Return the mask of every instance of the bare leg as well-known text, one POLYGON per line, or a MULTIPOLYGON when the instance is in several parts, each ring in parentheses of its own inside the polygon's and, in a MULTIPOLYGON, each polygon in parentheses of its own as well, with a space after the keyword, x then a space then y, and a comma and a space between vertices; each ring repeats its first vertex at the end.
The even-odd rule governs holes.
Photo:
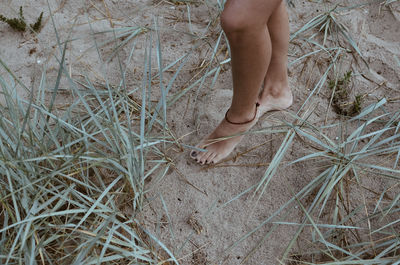
POLYGON ((282 0, 228 0, 221 16, 221 25, 229 41, 231 49, 233 85, 233 96, 231 106, 227 116, 230 121, 238 123, 242 122, 251 121, 241 125, 229 123, 225 118, 211 134, 201 141, 198 147, 208 149, 204 152, 192 151, 190 155, 200 163, 215 163, 226 157, 240 141, 243 136, 237 136, 226 139, 227 137, 247 131, 256 123, 257 119, 253 119, 254 115, 257 110, 256 103, 259 99, 259 89, 264 81, 271 58, 271 40, 267 25, 270 17, 280 4, 282 0), (223 138, 223 140, 217 141, 215 140, 223 138))
POLYGON ((279 6, 270 17, 267 25, 269 30, 272 44, 272 55, 267 74, 266 74, 263 85, 263 89, 259 96, 260 110, 259 112, 260 116, 266 112, 272 110, 280 110, 285 109, 292 105, 293 99, 291 91, 288 84, 287 67, 287 56, 289 40, 289 25, 288 16, 284 2, 282 1, 279 6))

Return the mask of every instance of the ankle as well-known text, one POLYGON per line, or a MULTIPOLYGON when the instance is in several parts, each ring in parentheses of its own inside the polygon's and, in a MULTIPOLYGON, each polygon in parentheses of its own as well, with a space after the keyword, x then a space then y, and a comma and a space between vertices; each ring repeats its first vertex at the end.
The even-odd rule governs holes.
POLYGON ((267 96, 275 98, 278 98, 287 96, 291 94, 291 92, 289 88, 288 83, 287 81, 280 81, 278 82, 273 82, 275 83, 269 82, 269 83, 268 87, 266 84, 264 87, 263 96, 267 96))
POLYGON ((252 107, 244 109, 236 109, 231 107, 227 112, 225 118, 226 116, 227 121, 231 123, 244 124, 248 122, 251 122, 256 116, 257 109, 257 105, 253 105, 252 107))

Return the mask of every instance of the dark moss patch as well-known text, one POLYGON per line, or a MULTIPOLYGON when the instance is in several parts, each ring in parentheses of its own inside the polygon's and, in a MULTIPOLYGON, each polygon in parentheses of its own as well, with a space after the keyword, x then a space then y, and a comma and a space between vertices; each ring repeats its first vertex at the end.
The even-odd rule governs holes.
POLYGON ((36 32, 40 32, 41 28, 42 28, 42 24, 43 12, 41 12, 41 13, 34 24, 30 24, 32 30, 36 32))
POLYGON ((0 15, 0 20, 6 23, 12 28, 17 31, 24 32, 26 29, 26 24, 23 14, 22 5, 19 10, 19 17, 17 18, 7 18, 2 15, 0 15))
POLYGON ((328 84, 329 88, 334 91, 332 102, 333 107, 335 112, 340 115, 347 116, 354 116, 360 113, 362 108, 362 95, 356 95, 354 100, 351 99, 350 94, 350 87, 352 72, 348 71, 341 79, 337 80, 330 80, 328 84))
MULTIPOLYGON (((0 21, 6 23, 13 29, 20 32, 25 32, 27 27, 27 25, 25 19, 23 15, 23 10, 21 5, 19 11, 19 16, 16 18, 8 18, 0 14, 0 21)), ((41 12, 41 13, 34 24, 30 24, 30 30, 35 32, 39 32, 41 30, 42 24, 43 12, 41 12)))

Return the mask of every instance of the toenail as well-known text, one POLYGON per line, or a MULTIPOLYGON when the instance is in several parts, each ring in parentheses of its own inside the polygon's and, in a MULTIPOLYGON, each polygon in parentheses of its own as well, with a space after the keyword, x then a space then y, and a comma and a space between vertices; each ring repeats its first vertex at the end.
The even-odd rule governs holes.
POLYGON ((206 160, 205 163, 208 163, 208 160, 206 160))

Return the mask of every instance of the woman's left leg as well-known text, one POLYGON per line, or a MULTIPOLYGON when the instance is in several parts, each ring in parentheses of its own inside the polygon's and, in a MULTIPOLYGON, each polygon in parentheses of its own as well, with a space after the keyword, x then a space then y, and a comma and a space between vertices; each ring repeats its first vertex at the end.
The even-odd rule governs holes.
POLYGON ((272 110, 280 110, 285 109, 292 105, 293 99, 291 90, 288 83, 287 66, 287 57, 289 41, 289 21, 285 4, 283 1, 271 16, 267 24, 271 39, 272 51, 271 59, 266 76, 264 80, 264 85, 259 97, 260 109, 259 113, 261 115, 266 112, 272 110))

